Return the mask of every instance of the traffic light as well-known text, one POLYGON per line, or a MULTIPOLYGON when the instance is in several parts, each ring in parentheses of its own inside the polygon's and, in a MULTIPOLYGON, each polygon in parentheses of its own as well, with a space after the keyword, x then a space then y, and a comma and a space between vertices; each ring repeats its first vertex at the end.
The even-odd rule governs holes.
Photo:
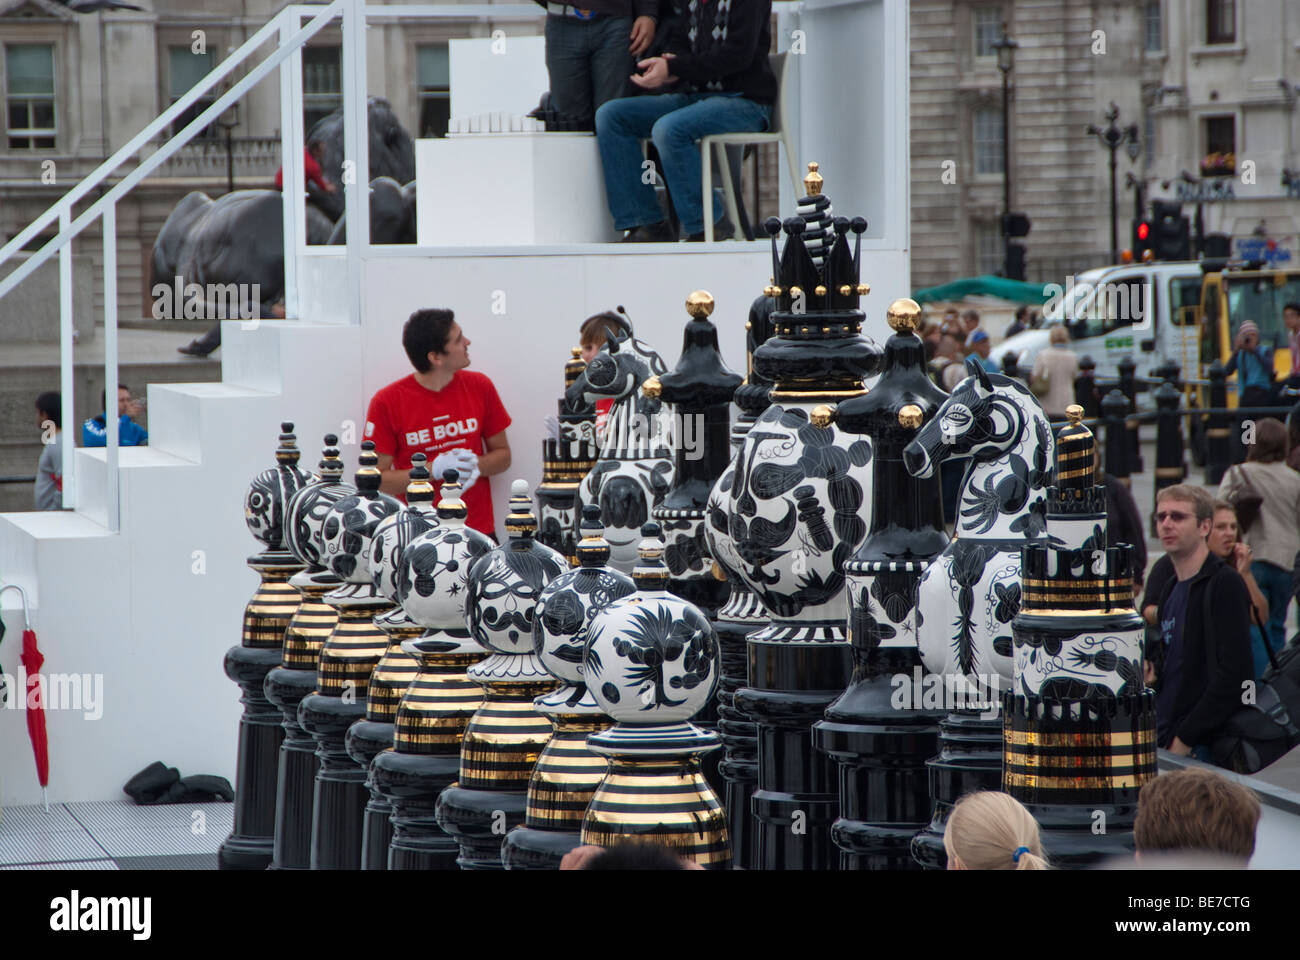
POLYGON ((1002 232, 1004 236, 1013 237, 1024 237, 1029 234, 1031 227, 1031 222, 1025 213, 1010 213, 1004 215, 1002 219, 1002 232))
POLYGON ((1147 220, 1134 219, 1132 227, 1132 242, 1131 246, 1134 262, 1142 262, 1147 251, 1153 250, 1152 229, 1151 223, 1147 220))
POLYGON ((1007 279, 1023 281, 1026 279, 1026 249, 1023 244, 1015 243, 1008 243, 1006 247, 1006 256, 1005 273, 1007 279))
POLYGON ((1152 203, 1153 213, 1151 235, 1151 245, 1155 252, 1156 258, 1162 260, 1191 260, 1191 235, 1189 218, 1181 213, 1181 203, 1154 199, 1152 203))

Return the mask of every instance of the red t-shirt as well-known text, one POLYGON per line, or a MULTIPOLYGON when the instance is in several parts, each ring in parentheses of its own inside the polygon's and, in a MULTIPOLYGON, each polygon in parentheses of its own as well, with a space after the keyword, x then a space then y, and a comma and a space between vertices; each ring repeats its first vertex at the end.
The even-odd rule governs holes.
MULTIPOLYGON (((370 401, 363 438, 374 441, 376 453, 394 456, 393 469, 410 469, 412 453, 424 452, 431 462, 439 453, 465 447, 477 456, 485 453, 484 440, 500 433, 509 427, 511 420, 491 380, 483 373, 460 369, 444 389, 434 392, 420 385, 413 374, 380 389, 370 401)), ((481 477, 463 496, 468 510, 467 525, 488 535, 494 535, 495 524, 488 477, 481 477)), ((435 490, 440 490, 442 478, 435 478, 435 490)))
MULTIPOLYGON (((329 187, 328 182, 324 179, 322 168, 308 150, 304 147, 304 170, 306 183, 314 182, 323 190, 328 192, 329 187)), ((283 189, 283 166, 277 170, 275 177, 275 185, 277 189, 283 189)))

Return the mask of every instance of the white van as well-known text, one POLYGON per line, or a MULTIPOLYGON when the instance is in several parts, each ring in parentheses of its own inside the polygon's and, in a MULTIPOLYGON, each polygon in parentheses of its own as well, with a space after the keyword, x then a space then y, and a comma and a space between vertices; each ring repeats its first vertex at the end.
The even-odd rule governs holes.
POLYGON ((1137 363, 1137 377, 1149 376, 1151 369, 1170 359, 1179 363, 1185 375, 1197 369, 1199 342, 1195 316, 1200 300, 1203 276, 1196 260, 1121 265, 1095 269, 1067 279, 1064 287, 1057 283, 1044 307, 1042 326, 1013 335, 992 350, 991 356, 1001 365, 1005 353, 1016 353, 1019 367, 1028 374, 1038 353, 1049 345, 1048 325, 1065 323, 1071 334, 1070 348, 1081 357, 1089 355, 1096 364, 1095 375, 1100 379, 1116 378, 1121 358, 1131 355, 1137 363))

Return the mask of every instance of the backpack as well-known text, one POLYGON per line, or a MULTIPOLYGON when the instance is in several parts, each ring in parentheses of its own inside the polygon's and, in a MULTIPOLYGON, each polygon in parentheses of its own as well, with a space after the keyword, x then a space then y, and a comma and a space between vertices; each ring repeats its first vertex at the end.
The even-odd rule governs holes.
MULTIPOLYGON (((1243 705, 1227 718, 1209 740, 1212 762, 1217 766, 1243 774, 1253 774, 1279 759, 1300 743, 1300 647, 1296 638, 1279 653, 1275 654, 1268 640, 1267 627, 1261 625, 1271 666, 1256 683, 1255 704, 1243 705)), ((1206 623, 1210 623, 1210 591, 1207 584, 1204 601, 1206 623)), ((1214 650, 1214 644, 1207 644, 1207 648, 1214 650)), ((1252 604, 1252 621, 1256 615, 1252 604)))

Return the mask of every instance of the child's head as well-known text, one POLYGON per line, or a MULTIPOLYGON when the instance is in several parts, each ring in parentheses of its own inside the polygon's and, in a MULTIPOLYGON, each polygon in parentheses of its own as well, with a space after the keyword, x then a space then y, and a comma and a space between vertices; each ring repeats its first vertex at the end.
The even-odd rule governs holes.
POLYGON ((1040 870, 1050 868, 1041 848, 1038 824, 1026 808, 1007 793, 982 791, 964 795, 954 806, 948 818, 944 839, 949 869, 994 870, 1040 870))
POLYGON ((631 330, 625 315, 619 312, 607 311, 592 316, 583 322, 580 329, 581 358, 589 363, 606 343, 606 332, 610 333, 616 338, 630 334, 631 330))

